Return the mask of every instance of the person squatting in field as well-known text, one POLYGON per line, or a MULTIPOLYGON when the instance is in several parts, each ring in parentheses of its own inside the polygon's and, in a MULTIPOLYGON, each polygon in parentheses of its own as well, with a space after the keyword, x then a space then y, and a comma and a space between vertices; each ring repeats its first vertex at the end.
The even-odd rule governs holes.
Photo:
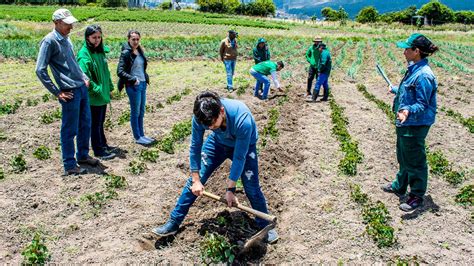
POLYGON ((88 171, 80 166, 76 163, 97 166, 99 161, 89 156, 89 145, 91 122, 91 117, 88 93, 89 79, 80 68, 74 56, 73 45, 68 35, 73 28, 73 25, 77 20, 68 9, 58 9, 53 13, 52 18, 55 26, 54 30, 45 36, 40 43, 40 47, 37 59, 36 68, 36 73, 39 79, 50 92, 57 97, 62 108, 62 121, 60 134, 63 166, 65 175, 78 174, 84 174, 88 171), (47 69, 49 66, 57 84, 54 84, 49 75, 47 69), (76 141, 77 151, 74 146, 74 139, 76 136, 76 141))
POLYGON ((393 103, 393 111, 396 115, 396 128, 397 142, 396 146, 397 158, 399 165, 399 170, 394 181, 381 187, 386 192, 393 193, 400 197, 404 196, 407 192, 408 185, 410 189, 407 201, 400 205, 400 209, 404 211, 412 211, 421 206, 427 189, 428 171, 426 157, 425 140, 431 125, 435 122, 436 111, 437 107, 437 89, 438 85, 437 80, 428 63, 427 57, 438 51, 438 47, 434 44, 426 37, 420 34, 416 33, 410 36, 406 41, 397 42, 397 46, 404 49, 404 55, 408 63, 408 69, 399 86, 392 86, 388 90, 395 95, 393 103))
POLYGON ((85 39, 84 44, 78 53, 77 60, 83 72, 88 76, 90 83, 88 90, 91 116, 91 142, 93 151, 95 156, 103 160, 108 160, 113 158, 117 155, 112 152, 113 148, 108 146, 104 131, 104 124, 106 116, 107 105, 110 101, 113 88, 113 84, 107 62, 106 53, 110 52, 109 47, 103 44, 102 31, 101 27, 97 25, 89 25, 85 31, 85 39))
MULTIPOLYGON (((227 159, 233 160, 227 182, 225 198, 229 207, 239 202, 234 194, 236 190, 236 181, 241 178, 244 189, 252 208, 268 214, 266 200, 260 188, 259 179, 258 157, 256 146, 258 135, 257 127, 253 116, 248 107, 240 101, 218 97, 217 93, 206 91, 198 95, 194 103, 192 125, 192 133, 189 157, 190 163, 191 176, 187 181, 173 211, 165 224, 151 231, 158 236, 166 236, 175 234, 197 197, 202 195, 206 183, 214 171, 227 159), (211 130, 212 132, 203 144, 205 130, 211 130)), ((278 238, 277 230, 273 229, 268 232, 268 243, 275 242, 278 238)), ((256 224, 262 228, 268 225, 268 221, 256 217, 256 224)))
POLYGON ((275 62, 268 60, 255 65, 250 69, 250 74, 256 79, 256 83, 254 91, 254 96, 259 98, 262 100, 267 100, 270 87, 270 82, 268 76, 270 74, 276 88, 280 91, 282 91, 279 81, 278 82, 277 72, 284 68, 284 63, 281 61, 275 62), (261 95, 259 89, 261 84, 265 86, 261 95))
POLYGON ((149 86, 150 82, 149 76, 147 73, 147 59, 140 44, 141 34, 135 30, 130 30, 127 35, 128 41, 123 44, 121 53, 117 69, 117 74, 119 78, 118 88, 120 92, 125 85, 127 95, 129 96, 130 110, 130 123, 134 139, 137 144, 144 145, 151 145, 155 140, 145 135, 144 130, 144 116, 145 114, 147 83, 149 86))

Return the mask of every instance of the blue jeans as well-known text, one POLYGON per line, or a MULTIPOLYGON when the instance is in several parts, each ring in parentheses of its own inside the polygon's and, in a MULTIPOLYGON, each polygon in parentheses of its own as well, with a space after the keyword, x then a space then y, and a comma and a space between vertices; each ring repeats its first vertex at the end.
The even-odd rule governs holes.
POLYGON ((145 81, 140 81, 139 85, 129 86, 126 87, 126 91, 129 98, 131 112, 130 110, 130 123, 134 138, 137 140, 144 135, 143 123, 144 119, 146 100, 146 89, 147 85, 145 81))
MULTIPOLYGON (((268 214, 266 200, 260 188, 258 175, 258 160, 256 148, 256 143, 249 146, 244 167, 241 178, 245 193, 249 200, 252 208, 268 214)), ((234 148, 232 147, 225 146, 216 142, 214 136, 210 135, 205 142, 202 149, 202 157, 201 161, 200 178, 201 183, 205 185, 208 179, 216 168, 217 169, 226 159, 232 159, 233 157, 234 148)), ((177 224, 181 224, 188 212, 191 206, 197 198, 191 191, 192 182, 192 178, 189 178, 185 185, 174 209, 170 215, 170 219, 177 224)), ((256 218, 257 225, 262 228, 268 225, 268 221, 258 218, 256 218)), ((223 187, 222 191, 225 191, 223 187)))
POLYGON ((258 72, 252 70, 250 73, 256 80, 256 82, 254 96, 258 97, 258 91, 262 83, 263 84, 264 84, 263 94, 261 99, 267 99, 270 86, 270 81, 268 77, 258 72))
POLYGON ((75 151, 77 160, 85 159, 88 157, 91 126, 91 117, 88 94, 88 88, 84 85, 69 91, 73 93, 73 99, 66 101, 68 102, 59 101, 62 107, 62 122, 60 134, 63 164, 66 171, 76 167, 77 163, 74 155, 75 151), (74 144, 74 139, 76 137, 77 152, 75 149, 74 144))
POLYGON ((233 76, 235 71, 236 61, 237 60, 224 60, 224 63, 227 75, 227 88, 229 89, 233 89, 233 76))
POLYGON ((323 99, 327 99, 329 95, 329 91, 328 80, 329 74, 321 73, 318 76, 317 81, 315 85, 313 96, 313 99, 316 99, 319 93, 321 86, 323 86, 324 90, 324 94, 323 99))

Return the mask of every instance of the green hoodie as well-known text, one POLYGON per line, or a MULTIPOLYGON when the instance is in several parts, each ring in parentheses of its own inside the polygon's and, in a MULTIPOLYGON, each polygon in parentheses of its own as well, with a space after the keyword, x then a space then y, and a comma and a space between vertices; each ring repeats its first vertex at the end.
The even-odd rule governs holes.
POLYGON ((330 53, 328 49, 327 48, 323 48, 323 49, 320 56, 320 62, 318 67, 318 71, 319 73, 328 74, 329 76, 332 66, 332 62, 330 53))
POLYGON ((84 44, 78 53, 77 58, 80 67, 90 80, 90 84, 88 89, 89 93, 89 101, 91 106, 100 106, 107 105, 110 101, 110 93, 113 89, 113 84, 111 80, 111 77, 107 62, 107 59, 105 53, 107 53, 111 50, 106 46, 104 44, 104 53, 93 52, 88 49, 86 42, 84 44))
POLYGON ((306 59, 309 64, 310 62, 310 66, 313 68, 318 69, 320 60, 320 53, 317 47, 318 46, 313 45, 307 50, 306 55, 306 59))

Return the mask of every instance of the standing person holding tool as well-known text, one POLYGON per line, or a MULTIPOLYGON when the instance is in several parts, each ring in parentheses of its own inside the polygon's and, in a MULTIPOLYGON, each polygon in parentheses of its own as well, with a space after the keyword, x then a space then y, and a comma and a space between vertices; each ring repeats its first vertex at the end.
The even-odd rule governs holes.
POLYGON ((36 67, 36 74, 45 87, 53 94, 57 97, 62 108, 61 143, 62 157, 64 168, 64 175, 84 174, 88 171, 81 167, 76 163, 97 166, 99 161, 89 156, 89 145, 91 121, 88 93, 89 79, 83 72, 76 61, 74 54, 72 42, 68 36, 73 27, 73 25, 77 20, 68 9, 58 9, 53 13, 52 18, 55 26, 54 30, 43 38, 40 44, 36 67), (49 66, 57 84, 54 84, 49 75, 47 69, 49 66), (77 151, 74 146, 74 138, 76 138, 77 151), (76 151, 76 157, 73 155, 76 151))
POLYGON ((256 80, 254 96, 258 97, 262 100, 267 100, 270 86, 270 82, 267 76, 271 75, 273 81, 276 88, 280 91, 282 91, 279 81, 278 82, 277 72, 284 68, 284 63, 281 61, 275 62, 268 60, 255 65, 250 69, 250 73, 256 80), (260 95, 259 89, 261 84, 265 84, 264 85, 263 93, 260 95))
MULTIPOLYGON (((256 45, 253 50, 253 56, 255 64, 257 64, 265 61, 270 60, 270 51, 266 41, 264 38, 259 38, 256 45)), ((261 91, 263 87, 263 82, 257 90, 261 91)))
POLYGON ((324 90, 323 99, 322 97, 321 101, 327 101, 329 96, 329 88, 328 81, 332 66, 332 62, 330 53, 328 49, 326 48, 326 44, 320 43, 318 46, 318 50, 320 54, 320 60, 318 66, 318 71, 317 80, 312 96, 312 98, 308 101, 315 102, 319 94, 321 86, 323 86, 324 90))
POLYGON ((306 97, 310 97, 311 95, 313 80, 318 77, 318 67, 320 59, 320 52, 318 48, 318 45, 322 42, 322 38, 320 37, 315 37, 313 40, 313 46, 309 47, 306 53, 306 59, 309 64, 310 64, 308 70, 307 88, 307 92, 305 96, 306 97))
MULTIPOLYGON (((186 184, 168 221, 163 225, 151 231, 158 236, 166 236, 175 234, 197 197, 202 195, 204 191, 204 186, 211 175, 226 159, 231 159, 232 163, 225 191, 225 197, 229 207, 235 205, 238 201, 234 194, 236 190, 236 182, 240 176, 246 194, 253 209, 268 214, 266 200, 261 190, 259 182, 258 157, 256 146, 258 135, 256 123, 248 107, 243 103, 236 100, 221 98, 214 92, 206 91, 199 94, 194 102, 192 126, 192 134, 190 150, 190 163, 191 175, 186 184), (207 139, 203 145, 203 138, 206 130, 212 130, 207 139)), ((277 230, 273 229, 268 232, 268 243, 275 242, 278 238, 277 230)), ((270 223, 266 220, 256 217, 256 222, 259 227, 264 228, 270 223)))
POLYGON ((103 160, 108 160, 114 158, 116 154, 109 151, 110 147, 108 146, 104 131, 104 124, 106 116, 107 105, 110 101, 113 88, 113 84, 111 80, 110 72, 108 67, 106 54, 111 50, 103 44, 102 31, 101 27, 97 25, 89 25, 85 31, 85 41, 83 46, 78 53, 77 60, 82 70, 88 77, 90 81, 89 90, 89 96, 91 115, 91 143, 95 156, 103 160))
POLYGON ((238 47, 237 36, 237 32, 233 30, 229 30, 227 37, 221 41, 219 52, 220 59, 224 63, 227 77, 227 90, 231 93, 234 89, 233 82, 233 78, 235 70, 236 62, 238 53, 237 52, 238 47))
POLYGON ((127 35, 128 42, 123 45, 117 69, 117 74, 119 78, 118 88, 120 92, 125 85, 126 89, 126 92, 129 98, 130 106, 130 122, 133 136, 137 144, 144 145, 152 144, 155 140, 153 138, 147 137, 144 133, 144 118, 146 102, 146 93, 147 87, 150 83, 149 77, 146 71, 147 67, 147 59, 140 44, 141 34, 135 30, 130 30, 127 35))
POLYGON ((405 41, 397 42, 397 46, 404 49, 404 55, 408 63, 408 69, 403 79, 398 87, 394 86, 389 87, 389 91, 395 95, 393 106, 393 111, 396 115, 397 153, 397 158, 399 165, 399 170, 394 181, 381 187, 386 192, 393 193, 398 196, 402 196, 406 194, 408 186, 410 187, 408 199, 400 205, 400 209, 404 211, 413 211, 422 205, 427 186, 428 171, 426 158, 425 139, 431 126, 435 121, 437 102, 436 98, 438 83, 428 63, 427 57, 438 51, 438 47, 422 34, 414 33, 405 41))

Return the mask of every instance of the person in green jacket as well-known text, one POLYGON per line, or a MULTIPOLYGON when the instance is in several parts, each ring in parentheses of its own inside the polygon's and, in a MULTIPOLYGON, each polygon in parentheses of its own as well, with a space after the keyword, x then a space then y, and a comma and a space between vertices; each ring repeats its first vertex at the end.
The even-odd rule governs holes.
POLYGON ((326 48, 326 44, 321 43, 317 46, 320 54, 320 59, 317 70, 318 76, 312 96, 310 101, 315 102, 319 94, 321 86, 325 87, 324 88, 324 95, 321 101, 327 101, 329 94, 329 89, 328 80, 331 70, 332 66, 332 62, 330 53, 328 49, 326 48))
POLYGON ((313 40, 313 46, 309 47, 306 53, 306 59, 307 61, 310 65, 308 69, 307 90, 306 97, 307 97, 311 96, 311 92, 312 88, 313 80, 318 78, 318 66, 320 59, 320 53, 318 47, 318 45, 322 42, 322 38, 320 37, 315 37, 313 40))
POLYGON ((267 76, 271 75, 273 81, 276 88, 280 91, 282 91, 277 76, 277 72, 284 68, 284 64, 281 60, 276 63, 272 61, 268 60, 255 65, 250 69, 250 73, 256 80, 254 96, 258 97, 262 100, 268 100, 268 94, 270 86, 270 82, 267 76), (264 83, 264 88, 261 96, 259 92, 260 84, 264 83))
POLYGON ((106 114, 106 108, 108 103, 110 103, 111 93, 113 86, 107 62, 106 54, 110 51, 108 47, 103 45, 101 28, 97 25, 89 25, 85 31, 85 42, 78 53, 77 58, 79 65, 82 70, 90 80, 90 85, 88 89, 91 114, 91 143, 95 156, 105 160, 111 159, 116 156, 112 147, 108 146, 104 131, 104 125, 106 114))
MULTIPOLYGON (((260 63, 264 61, 270 60, 270 51, 266 41, 264 38, 259 38, 256 45, 253 50, 253 56, 255 63, 256 64, 260 63)), ((260 83, 259 91, 262 91, 263 87, 263 82, 261 85, 260 83)))

